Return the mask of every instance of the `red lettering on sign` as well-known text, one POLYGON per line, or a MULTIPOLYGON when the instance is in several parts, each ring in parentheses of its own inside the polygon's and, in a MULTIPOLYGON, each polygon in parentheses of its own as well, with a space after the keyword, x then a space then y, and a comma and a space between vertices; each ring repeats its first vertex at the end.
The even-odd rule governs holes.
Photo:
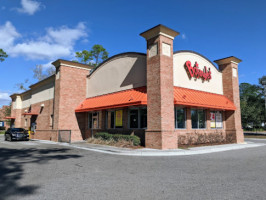
POLYGON ((192 66, 190 61, 186 61, 185 65, 189 74, 191 78, 195 77, 196 78, 202 78, 204 80, 209 80, 213 77, 211 77, 211 72, 209 67, 208 71, 206 66, 205 65, 203 70, 199 69, 198 63, 196 61, 193 67, 192 66))

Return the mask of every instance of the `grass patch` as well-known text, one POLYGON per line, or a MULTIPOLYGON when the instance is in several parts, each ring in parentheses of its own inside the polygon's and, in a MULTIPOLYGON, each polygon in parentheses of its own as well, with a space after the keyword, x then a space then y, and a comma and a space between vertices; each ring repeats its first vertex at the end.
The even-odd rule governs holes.
POLYGON ((5 130, 0 130, 0 134, 4 134, 5 132, 5 130))

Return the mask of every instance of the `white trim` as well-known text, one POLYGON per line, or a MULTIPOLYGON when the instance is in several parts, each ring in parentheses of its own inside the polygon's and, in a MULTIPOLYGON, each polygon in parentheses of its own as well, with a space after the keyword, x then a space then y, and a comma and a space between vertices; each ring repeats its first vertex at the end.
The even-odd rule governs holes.
POLYGON ((159 34, 169 38, 172 39, 173 39, 175 38, 171 36, 162 32, 159 32, 159 34))
POLYGON ((232 61, 230 62, 233 63, 237 65, 239 64, 239 63, 232 61))
POLYGON ((72 67, 73 68, 82 69, 90 71, 92 69, 90 69, 79 67, 73 65, 63 64, 65 63, 61 64, 61 66, 72 67))
POLYGON ((175 38, 171 36, 162 32, 158 32, 160 33, 156 32, 155 34, 154 32, 151 36, 150 34, 150 37, 147 37, 146 40, 148 40, 157 36, 160 35, 167 37, 173 40, 175 38))

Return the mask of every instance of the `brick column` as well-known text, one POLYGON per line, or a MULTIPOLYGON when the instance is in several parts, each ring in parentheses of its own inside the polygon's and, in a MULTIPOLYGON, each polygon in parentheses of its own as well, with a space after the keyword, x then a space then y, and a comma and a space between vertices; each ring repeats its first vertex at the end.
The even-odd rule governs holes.
POLYGON ((147 110, 147 129, 145 135, 145 141, 146 147, 158 149, 173 149, 177 148, 178 141, 177 140, 177 135, 174 131, 174 107, 173 84, 173 40, 179 33, 162 25, 159 25, 140 34, 143 37, 147 40, 147 110))
POLYGON ((22 127, 21 119, 22 117, 22 107, 21 109, 22 104, 21 100, 21 96, 17 94, 14 94, 10 96, 12 100, 11 109, 11 117, 15 117, 14 126, 17 128, 22 127))
POLYGON ((236 111, 226 111, 225 114, 225 119, 226 129, 225 127, 226 135, 226 140, 229 142, 243 143, 244 142, 244 138, 243 131, 241 123, 241 116, 240 101, 239 90, 238 69, 238 64, 242 61, 234 56, 222 59, 220 59, 215 61, 218 65, 220 70, 221 70, 223 77, 223 92, 225 96, 233 102, 236 107, 236 111))
POLYGON ((82 134, 87 130, 81 130, 80 127, 85 128, 83 120, 79 121, 81 115, 76 115, 75 109, 80 103, 86 99, 86 79, 89 72, 93 67, 86 65, 74 62, 62 60, 58 60, 52 63, 56 67, 55 84, 54 111, 54 117, 53 130, 71 130, 71 141, 77 141, 83 139, 82 134))

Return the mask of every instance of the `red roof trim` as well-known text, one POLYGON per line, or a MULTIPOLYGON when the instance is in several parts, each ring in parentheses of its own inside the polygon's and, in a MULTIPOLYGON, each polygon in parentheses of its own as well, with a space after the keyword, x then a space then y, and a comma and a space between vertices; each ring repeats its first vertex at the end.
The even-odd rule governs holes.
POLYGON ((177 105, 182 105, 194 107, 209 108, 215 109, 230 110, 236 110, 236 108, 233 102, 232 102, 226 97, 224 95, 212 93, 190 89, 178 87, 174 87, 174 103, 177 105))
POLYGON ((140 87, 138 88, 137 88, 126 90, 121 91, 113 93, 106 94, 94 97, 88 98, 81 103, 76 109, 75 112, 85 112, 99 110, 123 107, 132 106, 143 105, 147 105, 147 100, 146 87, 140 87))
POLYGON ((3 119, 15 119, 15 117, 6 117, 3 119))
MULTIPOLYGON (((146 87, 141 87, 117 92, 89 98, 85 100, 76 108, 75 112, 84 112, 115 108, 118 108, 130 106, 147 105, 147 96, 146 87)), ((178 87, 174 87, 174 104, 177 105, 205 108, 227 110, 236 110, 235 105, 227 98, 223 95, 212 93, 205 92, 196 90, 178 87)))

